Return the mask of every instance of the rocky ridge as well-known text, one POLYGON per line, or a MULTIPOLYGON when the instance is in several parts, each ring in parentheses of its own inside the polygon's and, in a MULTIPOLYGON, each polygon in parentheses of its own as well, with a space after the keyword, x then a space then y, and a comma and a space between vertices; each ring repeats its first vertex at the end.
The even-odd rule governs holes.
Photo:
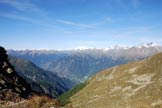
POLYGON ((14 68, 10 63, 8 59, 8 55, 6 54, 6 50, 2 47, 0 45, 0 108, 58 108, 60 107, 59 102, 55 99, 53 99, 42 94, 41 95, 38 93, 34 91, 32 91, 31 86, 32 85, 28 84, 26 80, 18 74, 17 73, 14 68))
POLYGON ((13 66, 9 63, 8 59, 8 55, 6 54, 6 50, 2 47, 0 47, 0 98, 1 100, 12 101, 21 100, 22 98, 26 98, 30 97, 31 93, 31 89, 30 85, 25 81, 27 80, 25 80, 16 73, 13 66))

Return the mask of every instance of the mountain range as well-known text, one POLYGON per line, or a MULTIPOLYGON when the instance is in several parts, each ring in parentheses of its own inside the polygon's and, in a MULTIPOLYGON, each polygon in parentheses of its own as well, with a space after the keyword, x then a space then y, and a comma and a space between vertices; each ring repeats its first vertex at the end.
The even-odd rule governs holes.
MULTIPOLYGON (((64 94, 58 98, 61 103, 61 105, 65 105, 64 108, 160 108, 162 105, 162 100, 161 96, 162 88, 161 82, 162 60, 162 51, 162 47, 151 43, 151 44, 144 45, 133 47, 116 47, 112 49, 78 49, 67 51, 61 51, 29 50, 20 51, 8 50, 9 55, 9 62, 14 66, 17 73, 30 84, 32 90, 39 94, 46 95, 50 97, 56 98, 62 94, 64 94), (80 82, 84 82, 83 84, 76 86, 72 89, 70 91, 66 92, 68 90, 78 83, 82 83, 80 82), (33 63, 35 60, 39 63, 41 61, 48 64, 44 64, 46 65, 33 63), (41 65, 45 66, 42 70, 41 65), (50 62, 45 61, 48 59, 50 62), (35 52, 34 54, 31 52, 35 52)), ((52 106, 57 106, 58 101, 52 101, 48 98, 37 96, 39 97, 32 97, 32 99, 28 99, 23 101, 20 101, 14 105, 18 108, 21 104, 23 106, 25 103, 25 108, 31 105, 33 106, 30 108, 35 108, 35 104, 42 107, 47 106, 53 103, 52 106), (32 100, 33 102, 36 98, 36 103, 32 104, 32 100), (38 103, 44 103, 46 101, 44 105, 38 103)), ((7 103, 3 104, 0 104, 2 108, 6 108, 7 103)), ((3 61, 2 68, 6 65, 3 61)), ((6 96, 11 99, 12 96, 6 96)), ((7 72, 10 73, 7 67, 7 72)), ((3 55, 1 58, 3 59, 3 55)), ((8 105, 12 107, 12 105, 8 105)))
POLYGON ((58 75, 48 71, 46 71, 40 68, 31 62, 27 60, 21 59, 19 59, 15 57, 10 56, 9 59, 10 63, 15 67, 15 69, 20 76, 27 80, 27 81, 31 86, 32 90, 37 92, 41 94, 45 94, 51 97, 55 98, 57 97, 66 91, 70 89, 73 83, 70 81, 64 78, 59 77, 58 75))
POLYGON ((59 75, 59 77, 62 77, 68 79, 77 84, 86 80, 90 76, 95 74, 100 71, 114 66, 124 64, 129 62, 132 61, 140 60, 162 51, 162 46, 152 43, 147 43, 149 44, 144 44, 137 46, 127 47, 117 46, 110 48, 105 48, 101 49, 93 48, 75 49, 67 50, 8 50, 8 54, 14 56, 18 58, 30 60, 31 61, 38 66, 45 70, 50 71, 55 74, 59 75))

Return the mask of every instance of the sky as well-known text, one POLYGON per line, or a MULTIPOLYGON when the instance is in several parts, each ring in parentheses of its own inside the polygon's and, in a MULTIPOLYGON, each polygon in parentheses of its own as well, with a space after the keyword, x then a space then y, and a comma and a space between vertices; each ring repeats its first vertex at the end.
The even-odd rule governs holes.
POLYGON ((0 46, 3 46, 8 49, 67 49, 83 47, 87 47, 104 48, 116 45, 122 45, 131 46, 138 45, 144 43, 154 42, 162 45, 162 0, 0 0, 0 46))

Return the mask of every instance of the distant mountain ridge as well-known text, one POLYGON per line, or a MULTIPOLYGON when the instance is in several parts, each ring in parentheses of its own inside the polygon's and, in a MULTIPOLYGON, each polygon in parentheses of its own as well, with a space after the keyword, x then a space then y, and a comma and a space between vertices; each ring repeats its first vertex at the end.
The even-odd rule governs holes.
POLYGON ((63 93, 71 88, 71 86, 70 86, 72 83, 64 78, 61 78, 57 75, 48 71, 46 71, 38 67, 34 64, 31 62, 27 60, 21 59, 19 59, 15 57, 10 56, 9 59, 9 60, 13 66, 14 66, 16 71, 17 71, 19 75, 28 81, 28 82, 31 86, 32 90, 39 92, 41 94, 45 94, 51 97, 55 98, 62 94, 63 93))
POLYGON ((125 46, 117 46, 110 48, 99 49, 95 48, 80 49, 64 50, 21 50, 15 51, 17 50, 8 50, 8 54, 21 58, 29 60, 36 64, 38 66, 46 70, 51 71, 54 73, 57 73, 60 77, 64 77, 76 83, 79 83, 86 80, 88 77, 104 69, 112 67, 118 65, 127 63, 131 61, 134 61, 143 59, 153 55, 157 53, 162 52, 162 46, 159 45, 154 43, 149 43, 147 44, 142 44, 138 46, 129 47, 125 46))

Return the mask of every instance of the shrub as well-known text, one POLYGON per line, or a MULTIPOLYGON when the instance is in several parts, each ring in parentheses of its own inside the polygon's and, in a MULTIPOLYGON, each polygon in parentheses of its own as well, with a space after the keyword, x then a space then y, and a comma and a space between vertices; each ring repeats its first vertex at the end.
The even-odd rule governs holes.
POLYGON ((84 88, 87 84, 87 82, 83 82, 85 83, 82 83, 76 86, 70 90, 61 95, 58 99, 61 105, 64 106, 69 103, 70 103, 70 97, 71 97, 79 91, 84 88))

